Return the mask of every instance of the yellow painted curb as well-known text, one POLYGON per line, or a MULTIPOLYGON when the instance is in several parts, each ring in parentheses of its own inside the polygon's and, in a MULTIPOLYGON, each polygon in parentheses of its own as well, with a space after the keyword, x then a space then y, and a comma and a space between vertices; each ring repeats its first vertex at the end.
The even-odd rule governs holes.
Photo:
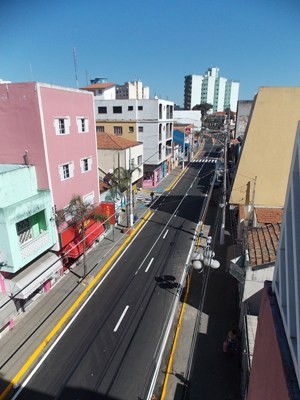
POLYGON ((167 367, 164 383, 160 400, 164 400, 167 392, 167 388, 170 374, 173 363, 174 357, 175 352, 180 331, 181 326, 184 313, 187 301, 187 297, 189 292, 190 282, 190 277, 188 274, 187 279, 187 288, 183 302, 178 323, 176 330, 174 339, 168 364, 167 367))
POLYGON ((53 338, 58 332, 66 322, 72 314, 79 306, 87 295, 100 279, 107 271, 111 265, 123 250, 129 243, 133 238, 137 232, 147 220, 151 214, 151 210, 148 210, 142 220, 132 230, 129 235, 124 242, 116 251, 94 278, 79 296, 71 306, 46 337, 35 350, 27 360, 19 371, 5 389, 0 395, 0 400, 4 400, 7 395, 8 395, 15 385, 17 385, 22 377, 31 366, 46 346, 53 338))

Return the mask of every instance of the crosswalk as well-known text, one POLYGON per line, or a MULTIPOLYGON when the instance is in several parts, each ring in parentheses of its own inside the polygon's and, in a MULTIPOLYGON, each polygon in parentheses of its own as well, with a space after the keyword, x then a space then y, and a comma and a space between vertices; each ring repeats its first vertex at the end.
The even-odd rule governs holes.
POLYGON ((152 202, 151 197, 149 192, 146 192, 142 190, 139 190, 135 197, 136 202, 137 201, 142 202, 142 203, 147 205, 151 203, 152 202))
POLYGON ((193 161, 193 162, 200 163, 217 163, 217 160, 219 159, 207 158, 201 158, 203 159, 198 159, 193 161))

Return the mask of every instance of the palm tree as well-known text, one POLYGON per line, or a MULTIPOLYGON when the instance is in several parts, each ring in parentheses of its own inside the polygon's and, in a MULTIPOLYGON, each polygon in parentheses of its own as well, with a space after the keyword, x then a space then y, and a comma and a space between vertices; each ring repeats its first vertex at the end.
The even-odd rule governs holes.
POLYGON ((126 193, 126 197, 127 201, 126 202, 127 224, 127 228, 132 226, 132 208, 133 204, 132 199, 132 176, 135 170, 141 171, 139 167, 135 167, 128 169, 122 167, 118 167, 113 170, 111 177, 111 184, 112 188, 111 189, 115 196, 117 192, 126 193))
POLYGON ((91 218, 95 221, 106 221, 106 216, 96 211, 96 209, 94 205, 87 203, 85 203, 81 196, 74 194, 68 205, 65 209, 56 211, 57 219, 56 221, 58 226, 63 222, 62 219, 66 222, 65 216, 68 215, 68 220, 67 222, 69 226, 75 225, 77 230, 82 238, 83 252, 83 266, 84 270, 82 278, 83 278, 87 275, 86 266, 86 233, 85 235, 86 227, 86 222, 87 218, 91 218))

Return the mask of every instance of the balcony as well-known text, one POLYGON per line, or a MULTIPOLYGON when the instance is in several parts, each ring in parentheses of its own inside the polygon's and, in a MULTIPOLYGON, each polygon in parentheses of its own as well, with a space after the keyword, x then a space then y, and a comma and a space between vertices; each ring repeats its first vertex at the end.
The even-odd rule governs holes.
POLYGON ((45 231, 35 238, 33 238, 24 243, 20 245, 20 250, 22 259, 25 259, 33 255, 39 256, 40 252, 44 251, 47 245, 51 246, 52 245, 50 233, 47 231, 45 231))

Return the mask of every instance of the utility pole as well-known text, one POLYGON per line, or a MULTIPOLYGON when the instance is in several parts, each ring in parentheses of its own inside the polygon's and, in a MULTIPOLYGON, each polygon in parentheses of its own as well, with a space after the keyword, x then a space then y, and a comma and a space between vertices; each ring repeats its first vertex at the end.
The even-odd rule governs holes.
POLYGON ((223 206, 222 213, 222 220, 220 232, 220 244, 222 245, 224 244, 225 234, 225 230, 226 210, 226 202, 227 198, 226 194, 227 190, 226 182, 227 176, 227 150, 228 140, 230 140, 230 114, 228 117, 227 126, 227 130, 225 131, 224 150, 224 163, 223 184, 223 193, 222 208, 223 206))

